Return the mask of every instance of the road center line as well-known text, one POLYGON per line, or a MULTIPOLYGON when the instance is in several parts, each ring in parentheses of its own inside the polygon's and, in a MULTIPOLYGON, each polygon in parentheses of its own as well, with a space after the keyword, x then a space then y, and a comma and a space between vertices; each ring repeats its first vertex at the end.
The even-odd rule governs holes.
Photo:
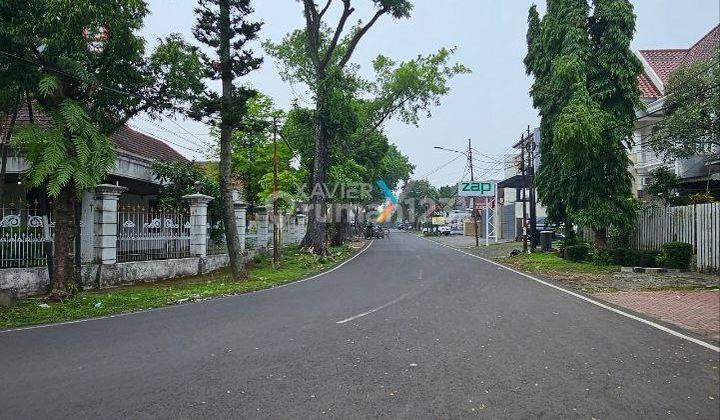
POLYGON ((433 240, 418 236, 420 238, 432 243, 448 248, 466 255, 506 269, 514 273, 577 298, 615 313, 640 322, 657 329, 682 339, 689 341, 716 352, 720 352, 720 348, 704 341, 687 335, 654 322, 610 306, 601 302, 583 295, 566 289, 535 277, 494 261, 473 254, 433 240))
POLYGON ((343 324, 365 316, 373 313, 397 303, 403 299, 408 296, 409 293, 406 293, 393 300, 375 308, 371 309, 367 311, 342 320, 335 322, 338 324, 343 324))

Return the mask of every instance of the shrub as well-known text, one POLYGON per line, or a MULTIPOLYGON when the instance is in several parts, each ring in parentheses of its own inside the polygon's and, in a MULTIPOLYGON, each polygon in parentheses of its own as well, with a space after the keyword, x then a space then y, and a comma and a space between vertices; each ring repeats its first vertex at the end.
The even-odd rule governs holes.
POLYGON ((693 247, 691 244, 680 242, 669 242, 662 245, 662 252, 661 257, 664 268, 683 269, 689 269, 691 260, 693 253, 693 247))
POLYGON ((562 257, 560 258, 565 258, 565 251, 567 247, 582 244, 587 244, 579 238, 580 237, 574 236, 564 240, 561 244, 558 251, 558 256, 562 257))
POLYGON ((661 253, 654 251, 638 251, 637 256, 636 263, 632 265, 643 267, 657 267, 659 266, 658 262, 658 258, 661 253))
POLYGON ((640 256, 638 252, 628 248, 620 247, 622 248, 616 248, 611 251, 612 255, 613 264, 627 267, 636 265, 640 256))
POLYGON ((614 264, 614 255, 612 251, 607 249, 599 249, 592 255, 592 264, 600 266, 608 266, 614 264))
POLYGON ((565 258, 571 261, 578 262, 584 261, 588 260, 590 253, 590 246, 585 243, 580 243, 582 244, 566 246, 564 252, 565 258))

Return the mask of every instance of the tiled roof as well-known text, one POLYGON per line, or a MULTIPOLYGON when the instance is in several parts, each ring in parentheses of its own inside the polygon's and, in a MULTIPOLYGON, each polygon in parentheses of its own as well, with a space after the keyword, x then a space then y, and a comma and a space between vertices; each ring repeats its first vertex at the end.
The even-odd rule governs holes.
POLYGON ((642 98, 655 99, 661 96, 660 92, 656 86, 652 82, 647 75, 643 71, 638 77, 638 82, 642 98))
MULTIPOLYGON (((109 136, 115 147, 116 151, 125 152, 135 155, 148 160, 181 161, 188 161, 183 156, 171 147, 162 141, 139 132, 126 126, 109 136)), ((34 113, 33 118, 36 123, 42 127, 46 128, 51 126, 52 122, 50 116, 34 107, 33 109, 34 113)), ((19 111, 16 122, 17 125, 29 124, 30 120, 29 114, 26 106, 22 106, 19 111)))
POLYGON ((659 49, 657 50, 639 50, 640 53, 664 84, 668 81, 670 74, 680 66, 687 53, 687 49, 659 49))
POLYGON ((720 44, 720 25, 717 25, 711 30, 693 46, 689 48, 682 64, 687 64, 699 60, 707 60, 716 57, 718 47, 720 44))
POLYGON ((174 161, 188 161, 181 154, 164 142, 139 132, 125 126, 109 137, 117 149, 131 153, 140 156, 149 160, 174 161))
MULTIPOLYGON (((692 46, 687 49, 670 49, 640 50, 639 52, 647 63, 658 76, 663 84, 667 83, 672 72, 682 65, 687 65, 699 60, 706 60, 712 58, 717 51, 720 41, 720 25, 717 25, 692 46)), ((658 98, 660 93, 658 88, 647 74, 644 73, 639 76, 638 81, 642 97, 647 98, 658 98)))

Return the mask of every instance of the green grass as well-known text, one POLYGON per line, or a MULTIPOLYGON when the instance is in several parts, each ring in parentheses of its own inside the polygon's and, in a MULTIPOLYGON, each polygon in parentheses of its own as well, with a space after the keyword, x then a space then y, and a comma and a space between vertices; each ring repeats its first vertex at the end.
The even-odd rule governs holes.
POLYGON ((347 246, 331 247, 332 255, 322 259, 300 252, 297 247, 289 247, 283 250, 283 262, 280 269, 273 269, 270 259, 264 258, 258 263, 252 263, 249 272, 249 280, 242 282, 233 282, 226 269, 203 276, 175 279, 103 290, 91 290, 80 292, 71 298, 58 302, 48 302, 42 297, 23 299, 15 306, 0 308, 0 328, 9 328, 27 325, 67 321, 149 309, 213 297, 246 293, 285 284, 331 268, 353 255, 357 250, 347 246))
POLYGON ((524 254, 514 257, 503 258, 501 262, 525 271, 538 272, 592 273, 605 273, 620 272, 620 267, 615 265, 605 266, 596 265, 589 262, 573 262, 558 257, 555 253, 549 252, 547 253, 540 253, 524 254))

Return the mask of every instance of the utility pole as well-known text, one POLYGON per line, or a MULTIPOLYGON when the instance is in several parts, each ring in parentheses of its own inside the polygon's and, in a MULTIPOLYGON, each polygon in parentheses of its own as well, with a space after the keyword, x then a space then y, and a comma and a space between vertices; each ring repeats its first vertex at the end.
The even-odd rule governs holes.
POLYGON ((273 215, 274 219, 273 224, 273 268, 279 268, 281 256, 280 251, 280 234, 278 222, 279 222, 278 201, 279 196, 278 189, 278 164, 277 141, 277 135, 278 131, 277 124, 277 118, 273 116, 273 215))
MULTIPOLYGON (((473 206, 472 212, 474 228, 476 247, 479 247, 479 236, 477 218, 477 212, 476 197, 472 196, 472 208, 473 206)), ((468 139, 468 159, 470 172, 470 176, 471 182, 474 181, 474 174, 473 165, 472 152, 471 139, 468 139)))
POLYGON ((522 222, 523 234, 523 252, 527 254, 528 248, 528 237, 527 233, 528 229, 527 216, 527 201, 526 197, 527 175, 527 171, 525 161, 525 149, 522 143, 523 138, 521 135, 521 151, 520 155, 521 159, 520 166, 523 182, 522 189, 522 194, 523 216, 522 222))
POLYGON ((536 195, 534 183, 534 179, 535 171, 534 167, 535 163, 534 161, 535 141, 534 137, 531 137, 531 133, 528 125, 527 134, 527 138, 528 166, 527 170, 529 177, 529 188, 530 210, 529 218, 530 230, 530 238, 531 250, 534 252, 537 246, 538 239, 536 209, 536 195))

